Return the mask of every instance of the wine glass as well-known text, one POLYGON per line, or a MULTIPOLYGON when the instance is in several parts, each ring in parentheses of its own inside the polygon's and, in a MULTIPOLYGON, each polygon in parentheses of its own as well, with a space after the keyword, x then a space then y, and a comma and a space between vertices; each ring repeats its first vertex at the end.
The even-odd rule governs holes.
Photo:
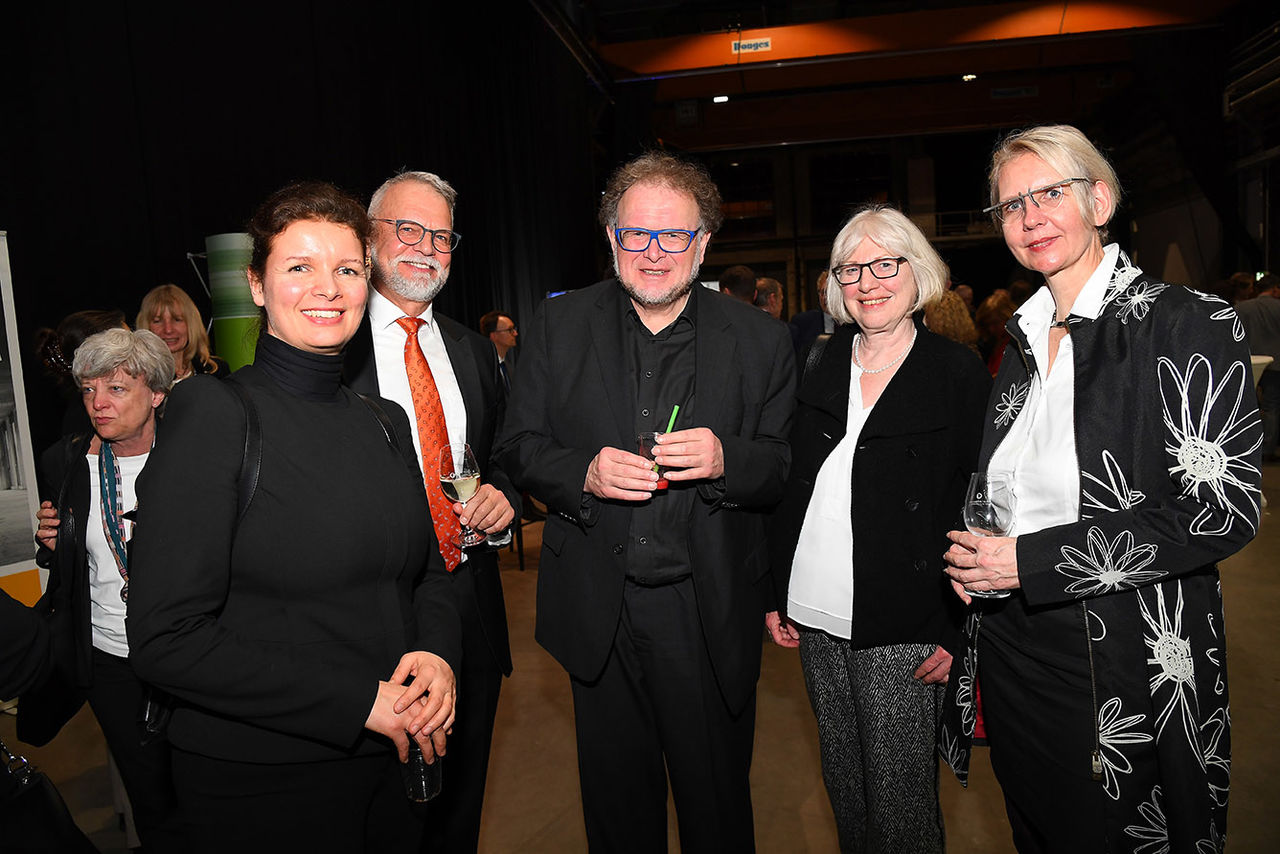
MULTIPOLYGON (((466 504, 478 491, 480 484, 480 474, 478 464, 468 443, 451 443, 440 447, 439 453, 439 478, 442 491, 451 501, 461 503, 465 509, 466 504)), ((453 544, 462 548, 476 546, 486 541, 486 535, 463 524, 460 539, 453 544)))
MULTIPOLYGON (((963 517, 966 527, 972 535, 985 537, 1006 537, 1011 532, 1014 518, 1015 500, 1012 475, 1006 472, 976 472, 970 478, 963 509, 963 517)), ((968 595, 977 598, 995 599, 1009 597, 1011 590, 976 590, 965 588, 968 595)))

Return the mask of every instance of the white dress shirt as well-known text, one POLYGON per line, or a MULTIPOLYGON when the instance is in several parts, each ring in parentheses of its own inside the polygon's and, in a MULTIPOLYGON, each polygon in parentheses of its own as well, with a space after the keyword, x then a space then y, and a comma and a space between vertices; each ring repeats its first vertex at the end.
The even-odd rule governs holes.
POLYGON ((851 368, 846 434, 819 468, 797 543, 788 590, 787 616, 794 622, 845 639, 851 639, 853 597, 852 465, 859 435, 874 406, 863 408, 860 381, 862 372, 855 363, 851 368))
MULTIPOLYGON (((398 403, 408 415, 414 442, 414 451, 422 470, 422 451, 413 401, 406 370, 405 355, 406 333, 397 321, 406 314, 393 303, 371 287, 367 309, 371 327, 380 396, 398 403)), ((441 400, 450 442, 466 442, 467 419, 464 401, 438 326, 433 317, 433 306, 429 306, 420 316, 425 322, 418 330, 418 340, 427 360, 441 400)), ((434 455, 438 449, 428 449, 434 455)), ((427 484, 429 490, 435 484, 427 484)))
MULTIPOLYGON (((1061 339, 1051 372, 1045 373, 1048 362, 1048 342, 1055 306, 1049 287, 1041 287, 1014 315, 1032 349, 1035 367, 1023 404, 1006 436, 994 452, 988 466, 988 472, 1012 472, 1015 503, 1012 537, 1078 521, 1080 508, 1080 478, 1074 430, 1074 350, 1070 333, 1061 339)), ((1096 320, 1103 306, 1103 300, 1118 258, 1118 246, 1110 243, 1104 251, 1103 260, 1084 285, 1068 314, 1096 320)), ((1004 358, 1019 358, 1014 353, 1004 358)))

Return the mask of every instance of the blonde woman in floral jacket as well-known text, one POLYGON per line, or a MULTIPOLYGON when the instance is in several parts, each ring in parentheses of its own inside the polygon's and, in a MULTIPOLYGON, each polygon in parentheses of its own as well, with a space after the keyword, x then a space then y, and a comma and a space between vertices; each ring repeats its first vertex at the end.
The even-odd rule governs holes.
POLYGON ((1254 536, 1259 519, 1261 431, 1243 330, 1231 307, 1217 298, 1147 277, 1114 245, 1104 245, 1107 224, 1119 200, 1119 185, 1107 160, 1078 130, 1064 125, 1015 132, 996 149, 990 171, 991 211, 1017 261, 1044 274, 1047 283, 1007 325, 1012 337, 997 377, 987 419, 979 470, 1012 472, 1017 505, 1012 536, 982 538, 954 530, 946 557, 956 593, 971 607, 966 645, 953 664, 939 751, 965 783, 980 687, 983 723, 1019 852, 1063 851, 1216 852, 1223 847, 1230 767, 1225 638, 1217 561, 1235 553, 1254 536))

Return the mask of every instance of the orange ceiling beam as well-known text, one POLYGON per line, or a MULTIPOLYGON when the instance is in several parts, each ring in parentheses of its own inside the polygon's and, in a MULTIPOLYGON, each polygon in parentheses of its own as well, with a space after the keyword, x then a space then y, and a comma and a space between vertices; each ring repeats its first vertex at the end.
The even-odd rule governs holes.
POLYGON ((599 45, 596 49, 603 60, 638 77, 659 77, 676 72, 702 69, 719 70, 740 66, 765 66, 780 62, 940 49, 1019 39, 1095 34, 1104 32, 1197 25, 1217 19, 1235 0, 1134 0, 1130 2, 1030 2, 885 15, 822 22, 599 45), (768 49, 734 53, 733 43, 760 43, 768 40, 768 49))

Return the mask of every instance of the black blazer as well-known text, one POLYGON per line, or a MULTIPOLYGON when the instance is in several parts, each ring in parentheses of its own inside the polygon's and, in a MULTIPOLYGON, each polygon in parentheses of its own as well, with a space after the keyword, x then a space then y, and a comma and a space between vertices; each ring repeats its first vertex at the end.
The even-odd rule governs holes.
MULTIPOLYGON (((584 499, 583 486, 588 466, 602 447, 634 448, 634 377, 627 377, 623 328, 628 297, 613 279, 543 302, 524 336, 519 377, 496 455, 518 486, 548 504, 538 583, 537 640, 575 677, 588 681, 600 675, 611 649, 621 610, 632 503, 584 499)), ((694 424, 711 428, 723 445, 725 472, 722 492, 703 483, 688 519, 692 574, 703 631, 720 688, 731 710, 741 709, 753 691, 759 673, 763 603, 756 585, 768 572, 764 549, 764 519, 781 495, 790 460, 786 437, 794 405, 795 367, 787 329, 759 310, 694 286, 691 299, 697 300, 694 424)))
POLYGON ((48 621, 53 657, 51 672, 46 683, 24 695, 19 708, 18 733, 20 740, 39 746, 49 742, 82 705, 92 677, 92 642, 86 530, 90 492, 89 475, 85 457, 93 432, 68 435, 41 454, 41 499, 53 502, 59 512, 58 547, 55 551, 39 545, 36 564, 50 571, 47 588, 35 608, 48 621))
MULTIPOLYGON (((853 646, 859 648, 906 643, 939 643, 952 652, 957 648, 963 609, 945 579, 942 556, 949 544, 945 532, 960 526, 962 500, 969 476, 976 468, 991 380, 979 358, 966 348, 930 332, 917 320, 918 340, 876 403, 859 436, 852 472, 853 581, 853 646)), ((784 498, 770 525, 770 554, 776 607, 785 610, 793 556, 819 469, 846 432, 854 325, 839 326, 801 388, 791 440, 794 459, 784 498)))
MULTIPOLYGON (((437 312, 433 316, 439 326, 463 398, 467 416, 467 438, 481 471, 482 480, 500 489, 516 512, 514 524, 519 524, 521 509, 520 495, 505 472, 491 460, 491 450, 505 413, 506 393, 497 365, 496 351, 488 339, 437 312)), ((483 548, 467 552, 467 563, 475 579, 478 613, 483 633, 493 657, 505 675, 510 675, 512 668, 507 624, 497 554, 493 549, 483 548)), ((344 383, 354 391, 367 394, 380 394, 369 319, 367 313, 344 353, 344 383)))

